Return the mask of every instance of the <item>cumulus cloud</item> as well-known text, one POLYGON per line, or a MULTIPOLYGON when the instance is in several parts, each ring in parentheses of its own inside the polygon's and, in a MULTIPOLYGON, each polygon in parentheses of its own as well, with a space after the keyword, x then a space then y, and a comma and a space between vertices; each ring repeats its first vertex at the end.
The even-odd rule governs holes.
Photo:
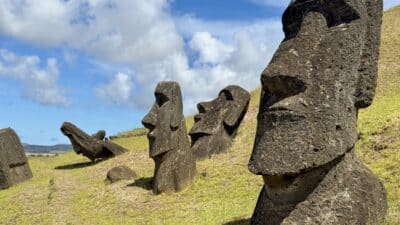
POLYGON ((62 45, 82 50, 108 61, 123 63, 140 63, 164 59, 171 52, 178 50, 182 47, 182 40, 179 34, 175 31, 174 24, 168 12, 168 0, 121 0, 117 1, 109 0, 73 0, 65 1, 43 0, 17 1, 13 0, 2 0, 0 10, 0 32, 27 41, 43 46, 58 47, 62 45))
POLYGON ((193 37, 189 44, 191 48, 199 53, 199 62, 204 63, 217 63, 223 61, 231 54, 234 49, 230 46, 225 44, 217 39, 211 36, 211 34, 207 32, 196 32, 193 37))
MULTIPOLYGON (((244 30, 235 34, 232 42, 229 46, 229 51, 222 57, 212 63, 213 55, 205 57, 197 57, 191 65, 187 56, 184 52, 167 57, 164 61, 138 68, 135 82, 140 86, 149 88, 142 93, 147 93, 145 97, 137 98, 141 102, 137 102, 143 107, 149 107, 149 102, 155 101, 152 92, 157 82, 161 80, 177 80, 181 85, 184 97, 185 113, 194 113, 196 104, 200 101, 208 100, 215 97, 220 90, 226 86, 232 84, 240 85, 249 90, 253 89, 259 85, 259 78, 260 74, 268 62, 273 51, 269 52, 266 43, 259 43, 255 41, 252 35, 249 31, 244 30)), ((207 32, 202 32, 202 36, 207 37, 206 40, 212 40, 210 45, 194 45, 198 38, 198 33, 195 33, 189 42, 188 51, 193 51, 202 54, 207 51, 214 52, 219 52, 220 46, 214 43, 222 43, 222 39, 220 39, 207 32)))
MULTIPOLYGON (((269 7, 276 7, 283 8, 287 6, 288 6, 289 3, 295 1, 293 0, 248 0, 251 2, 255 4, 261 5, 269 7)), ((400 5, 400 0, 384 0, 384 8, 387 9, 397 5, 400 5)))
POLYGON ((133 104, 130 102, 131 98, 132 88, 133 84, 129 75, 122 73, 117 73, 111 80, 109 84, 99 87, 96 90, 97 95, 101 98, 110 103, 118 105, 133 104))
POLYGON ((97 96, 113 104, 148 108, 154 100, 153 93, 156 83, 162 80, 177 80, 182 86, 187 113, 195 110, 196 103, 214 97, 220 89, 230 84, 239 84, 250 90, 259 85, 259 75, 271 56, 282 37, 280 18, 248 22, 222 21, 207 21, 189 16, 173 18, 169 11, 170 0, 71 0, 67 1, 39 0, 22 1, 3 0, 0 9, 0 33, 4 34, 42 46, 59 47, 66 50, 64 56, 65 62, 74 62, 69 52, 82 52, 91 56, 96 61, 109 65, 128 66, 131 72, 115 71, 115 76, 106 83, 94 90, 97 96))
POLYGON ((0 49, 0 76, 4 76, 16 79, 22 82, 23 86, 23 96, 24 96, 41 104, 46 105, 50 105, 69 106, 70 102, 63 96, 63 90, 59 87, 57 83, 59 75, 59 72, 56 59, 52 58, 47 59, 47 65, 42 68, 40 58, 37 56, 20 56, 14 53, 4 49, 0 49))

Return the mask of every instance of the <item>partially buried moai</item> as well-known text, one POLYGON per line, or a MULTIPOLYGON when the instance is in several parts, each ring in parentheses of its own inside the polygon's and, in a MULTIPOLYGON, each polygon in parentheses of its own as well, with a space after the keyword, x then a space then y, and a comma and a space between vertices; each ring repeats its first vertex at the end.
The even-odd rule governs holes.
POLYGON ((0 132, 0 189, 8 188, 17 183, 25 181, 32 178, 32 173, 26 156, 22 145, 18 136, 13 129, 8 128, 6 129, 1 129, 0 132))
POLYGON ((150 150, 150 157, 155 161, 155 168, 153 182, 153 191, 155 194, 176 192, 182 190, 194 181, 196 173, 196 168, 195 159, 190 148, 189 141, 186 131, 185 119, 183 115, 183 108, 181 91, 177 82, 160 82, 157 86, 155 92, 156 101, 153 106, 150 112, 143 118, 142 122, 145 127, 149 129, 148 137, 150 150))
POLYGON ((243 118, 247 111, 250 98, 250 94, 244 89, 235 85, 230 85, 221 90, 217 98, 208 102, 202 102, 197 105, 199 113, 194 118, 195 122, 189 134, 190 134, 192 142, 192 150, 198 160, 209 157, 215 154, 223 153, 228 149, 237 133, 237 130, 243 118))
POLYGON ((72 123, 68 122, 64 122, 60 129, 63 134, 69 138, 74 150, 77 154, 81 154, 93 161, 97 159, 104 159, 120 155, 128 151, 128 150, 112 142, 105 139, 106 133, 104 130, 99 130, 96 134, 90 135, 84 132, 72 123))
POLYGON ((371 104, 376 84, 382 12, 382 0, 296 0, 289 5, 283 16, 283 26, 286 37, 262 74, 262 90, 255 143, 249 166, 250 171, 263 177, 265 184, 260 194, 251 222, 254 225, 295 224, 321 224, 350 225, 377 224, 377 221, 385 216, 387 209, 386 192, 381 182, 360 161, 354 152, 357 139, 357 114, 359 109, 367 107, 371 104))

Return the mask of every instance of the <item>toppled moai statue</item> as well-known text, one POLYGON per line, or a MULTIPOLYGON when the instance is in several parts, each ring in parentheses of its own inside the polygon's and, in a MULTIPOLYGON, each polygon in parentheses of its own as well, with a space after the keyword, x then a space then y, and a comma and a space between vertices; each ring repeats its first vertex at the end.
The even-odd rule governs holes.
POLYGON ((195 158, 190 148, 189 141, 186 131, 185 119, 183 113, 182 97, 180 88, 178 83, 174 82, 160 82, 157 86, 155 92, 156 101, 153 106, 150 112, 143 118, 142 122, 145 127, 149 129, 148 137, 150 149, 150 157, 155 161, 155 169, 153 181, 153 193, 157 194, 162 193, 168 193, 180 191, 191 184, 195 180, 196 170, 195 158))
POLYGON ((0 132, 0 189, 4 189, 8 188, 17 183, 25 181, 32 178, 32 173, 26 156, 22 145, 18 136, 13 129, 8 128, 6 129, 1 129, 0 132))
POLYGON ((249 166, 250 171, 263 177, 265 184, 260 195, 251 221, 252 225, 301 224, 315 224, 356 225, 373 224, 385 216, 387 209, 386 192, 381 182, 360 161, 354 153, 355 144, 357 140, 357 114, 359 109, 371 105, 376 85, 382 11, 382 0, 365 0, 361 1, 349 0, 295 0, 286 10, 283 16, 283 23, 285 38, 269 64, 262 74, 262 90, 255 143, 249 166))
POLYGON ((73 124, 68 122, 64 122, 61 128, 61 132, 70 139, 72 145, 74 150, 77 154, 81 154, 93 161, 97 159, 103 158, 108 158, 122 154, 128 151, 126 149, 110 141, 104 140, 106 133, 102 130, 98 131, 96 134, 90 135, 87 134, 73 124))
POLYGON ((236 135, 237 130, 243 118, 247 111, 250 98, 250 94, 245 90, 238 86, 232 85, 226 87, 221 91, 216 99, 208 102, 200 102, 197 106, 199 112, 200 113, 194 116, 195 122, 189 134, 190 134, 192 141, 192 150, 198 160, 209 157, 215 154, 223 153, 228 149, 236 135))

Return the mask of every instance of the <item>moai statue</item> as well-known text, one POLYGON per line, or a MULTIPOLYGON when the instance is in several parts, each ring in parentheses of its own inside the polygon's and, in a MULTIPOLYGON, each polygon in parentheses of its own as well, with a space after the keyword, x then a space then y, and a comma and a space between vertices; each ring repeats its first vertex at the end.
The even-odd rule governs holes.
POLYGON ((60 130, 63 134, 69 138, 74 149, 77 154, 81 154, 93 161, 97 159, 103 158, 108 158, 122 154, 128 151, 128 150, 110 141, 104 140, 106 134, 104 130, 99 130, 96 134, 90 135, 87 134, 73 124, 68 122, 64 122, 60 130))
POLYGON ((157 86, 155 92, 156 101, 151 110, 142 120, 143 125, 149 130, 148 137, 150 149, 150 157, 155 161, 155 167, 153 183, 153 194, 177 192, 182 190, 194 181, 196 173, 196 168, 195 159, 190 148, 188 137, 186 131, 185 119, 183 113, 182 97, 180 88, 178 83, 174 82, 160 82, 157 86))
POLYGON ((216 99, 208 102, 202 102, 197 105, 199 113, 194 117, 195 122, 189 134, 190 134, 192 142, 192 150, 198 160, 210 157, 214 154, 224 153, 228 149, 236 135, 237 130, 243 118, 247 111, 250 98, 250 94, 245 90, 238 86, 232 85, 226 87, 221 91, 216 99))
POLYGON ((284 11, 283 22, 285 38, 269 64, 262 74, 262 91, 258 119, 258 125, 253 152, 249 162, 249 170, 255 174, 263 176, 264 184, 251 220, 251 225, 303 224, 362 225, 375 223, 386 215, 387 207, 386 192, 381 182, 361 163, 354 150, 357 139, 357 110, 370 106, 373 98, 376 84, 382 12, 382 0, 296 0, 284 11))
POLYGON ((1 129, 0 132, 0 189, 5 189, 10 187, 15 184, 28 180, 32 178, 32 173, 26 156, 22 145, 18 136, 13 129, 8 128, 6 129, 1 129))

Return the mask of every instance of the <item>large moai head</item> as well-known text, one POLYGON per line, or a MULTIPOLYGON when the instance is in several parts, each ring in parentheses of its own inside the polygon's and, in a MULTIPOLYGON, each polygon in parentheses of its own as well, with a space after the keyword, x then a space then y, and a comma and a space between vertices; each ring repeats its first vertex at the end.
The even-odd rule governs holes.
POLYGON ((250 98, 250 94, 244 89, 238 86, 230 85, 221 90, 218 97, 208 102, 202 102, 197 105, 199 113, 194 117, 195 122, 189 134, 190 134, 192 141, 192 150, 196 157, 198 159, 210 157, 214 154, 222 153, 229 147, 245 114, 247 111, 250 98))
POLYGON ((32 178, 32 173, 29 166, 28 161, 26 156, 22 145, 18 136, 13 129, 8 128, 0 130, 0 189, 7 188, 17 183, 19 183, 32 178))
POLYGON ((181 130, 184 129, 186 134, 186 129, 183 111, 182 94, 178 83, 174 82, 159 82, 155 90, 155 96, 156 100, 150 112, 143 118, 142 123, 149 131, 148 136, 150 148, 150 157, 154 158, 164 153, 178 148, 180 136, 182 134, 181 130))
POLYGON ((283 15, 283 26, 285 34, 285 38, 274 55, 270 63, 261 75, 262 93, 258 118, 258 125, 254 148, 249 164, 250 171, 256 174, 271 176, 286 174, 296 174, 328 163, 352 150, 357 139, 356 125, 358 109, 369 106, 372 101, 376 84, 382 10, 382 0, 296 0, 291 3, 283 15))
POLYGON ((181 91, 178 83, 174 82, 159 82, 155 91, 155 96, 156 100, 150 112, 143 118, 142 123, 149 131, 148 136, 150 152, 150 157, 155 161, 155 168, 153 182, 153 193, 157 194, 164 193, 168 193, 180 191, 190 185, 194 180, 196 172, 196 168, 195 159, 190 148, 189 141, 186 131, 185 119, 183 115, 183 108, 181 91))

